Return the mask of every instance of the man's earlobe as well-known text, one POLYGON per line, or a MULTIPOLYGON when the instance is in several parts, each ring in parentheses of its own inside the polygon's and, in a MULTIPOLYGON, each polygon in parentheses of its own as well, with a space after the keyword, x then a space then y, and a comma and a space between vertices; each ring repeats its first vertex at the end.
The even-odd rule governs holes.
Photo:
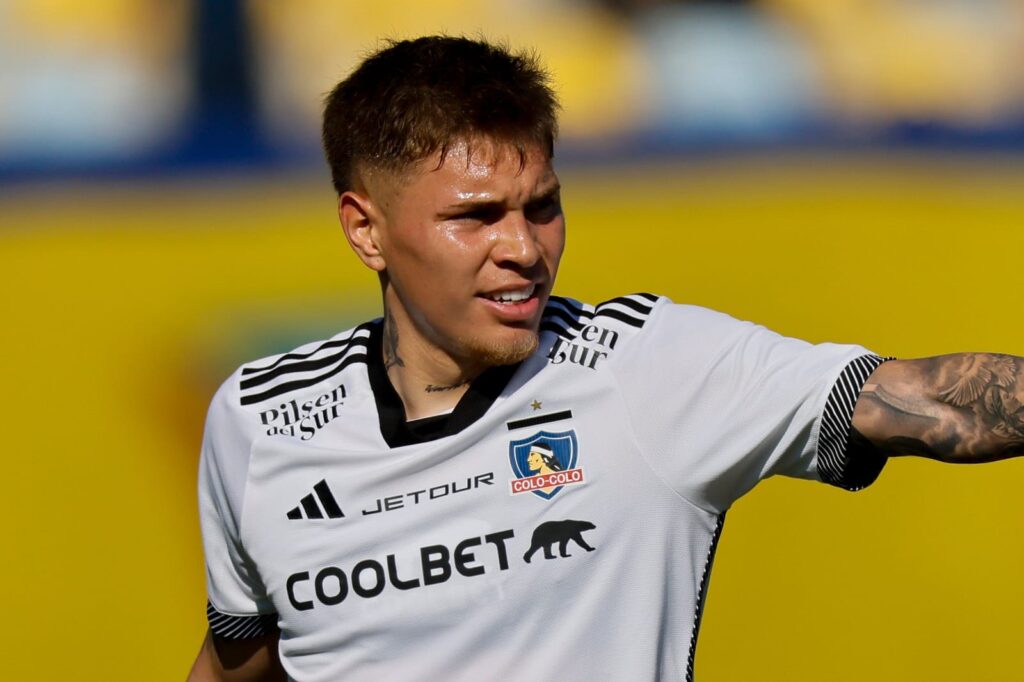
POLYGON ((338 196, 338 213, 342 228, 351 248, 367 267, 378 272, 385 270, 386 264, 379 242, 379 226, 382 216, 368 197, 352 191, 347 191, 338 196))

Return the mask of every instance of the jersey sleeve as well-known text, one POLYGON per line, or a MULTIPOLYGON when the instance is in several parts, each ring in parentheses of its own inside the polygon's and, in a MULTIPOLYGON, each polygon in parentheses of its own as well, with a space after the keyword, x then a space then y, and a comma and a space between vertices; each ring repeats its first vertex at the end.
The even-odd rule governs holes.
POLYGON ((257 637, 275 630, 277 618, 255 566, 242 545, 239 532, 251 447, 251 437, 246 428, 246 413, 238 408, 237 377, 233 376, 217 392, 208 412, 200 460, 198 495, 201 527, 206 566, 208 598, 207 615, 211 630, 216 635, 232 639, 257 637))
POLYGON ((852 491, 866 486, 875 480, 886 461, 882 455, 853 455, 847 448, 854 406, 865 380, 884 359, 857 345, 813 344, 780 335, 758 325, 695 306, 677 305, 661 298, 643 328, 612 362, 634 435, 649 466, 679 494, 701 508, 722 512, 760 480, 776 474, 823 481, 852 491))

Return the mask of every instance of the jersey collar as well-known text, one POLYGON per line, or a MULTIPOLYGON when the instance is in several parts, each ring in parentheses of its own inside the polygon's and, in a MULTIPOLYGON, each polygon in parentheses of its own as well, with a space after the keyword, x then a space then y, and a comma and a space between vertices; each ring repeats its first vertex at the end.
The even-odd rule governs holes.
POLYGON ((390 381, 383 364, 382 338, 383 321, 379 320, 371 325, 367 352, 368 378, 375 400, 382 435, 386 443, 393 448, 430 441, 458 433, 483 416, 507 385, 521 364, 495 367, 486 370, 473 381, 454 409, 450 414, 429 418, 442 422, 439 428, 421 429, 412 429, 407 422, 403 403, 390 381))

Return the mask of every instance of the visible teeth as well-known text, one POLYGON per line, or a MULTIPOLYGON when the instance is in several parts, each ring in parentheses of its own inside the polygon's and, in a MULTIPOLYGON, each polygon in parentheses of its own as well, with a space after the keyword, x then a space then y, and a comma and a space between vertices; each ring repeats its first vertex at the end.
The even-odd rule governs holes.
POLYGON ((536 285, 531 285, 523 290, 502 292, 488 296, 493 300, 506 303, 520 302, 526 300, 533 294, 536 285))

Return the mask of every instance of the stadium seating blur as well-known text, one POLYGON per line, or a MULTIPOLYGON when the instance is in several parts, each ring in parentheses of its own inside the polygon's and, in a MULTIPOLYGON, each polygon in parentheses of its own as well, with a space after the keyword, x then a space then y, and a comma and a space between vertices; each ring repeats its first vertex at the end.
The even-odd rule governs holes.
POLYGON ((669 152, 710 143, 821 143, 973 140, 998 136, 1001 144, 1024 139, 1024 3, 1019 0, 946 0, 939 2, 860 0, 763 0, 759 2, 501 2, 497 0, 448 0, 432 3, 428 13, 414 0, 373 3, 313 0, 297 4, 259 0, 185 4, 122 0, 82 3, 69 0, 8 0, 0 10, 0 101, 0 178, 27 169, 135 164, 155 165, 210 161, 212 143, 219 155, 273 162, 315 158, 321 97, 364 54, 383 41, 434 32, 480 34, 537 49, 552 70, 564 103, 563 138, 568 148, 593 156, 603 150, 619 155, 623 149, 669 152), (252 134, 239 134, 241 118, 252 119, 252 134))

